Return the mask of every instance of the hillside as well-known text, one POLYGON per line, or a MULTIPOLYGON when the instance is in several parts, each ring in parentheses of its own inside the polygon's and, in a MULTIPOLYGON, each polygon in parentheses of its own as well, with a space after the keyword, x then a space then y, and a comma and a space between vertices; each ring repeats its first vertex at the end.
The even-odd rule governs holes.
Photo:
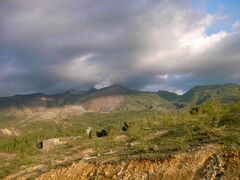
POLYGON ((94 112, 99 112, 104 113, 109 112, 132 111, 160 111, 162 112, 171 111, 177 108, 181 108, 186 106, 197 105, 204 103, 212 97, 219 99, 223 103, 229 103, 234 102, 240 99, 240 86, 235 84, 199 86, 193 88, 181 96, 167 91, 159 91, 158 93, 150 92, 143 92, 136 90, 129 89, 121 85, 116 84, 102 89, 91 89, 86 91, 70 90, 60 94, 48 95, 41 93, 18 95, 7 97, 0 97, 0 110, 7 114, 12 114, 20 120, 27 121, 46 121, 51 120, 58 121, 65 118, 85 113, 94 112))
POLYGON ((160 90, 159 92, 158 90, 158 95, 164 99, 168 100, 169 101, 173 101, 177 100, 181 98, 181 96, 176 94, 177 93, 162 90, 160 90))
POLYGON ((125 111, 113 113, 85 113, 80 115, 64 118, 60 121, 45 121, 41 122, 37 121, 28 122, 24 121, 19 121, 15 118, 0 111, 0 178, 11 179, 34 179, 38 177, 41 179, 97 179, 118 179, 123 178, 141 179, 163 177, 163 179, 204 179, 236 179, 239 175, 239 171, 240 163, 239 159, 240 133, 239 119, 240 115, 240 102, 231 104, 222 104, 215 100, 211 100, 199 106, 199 111, 192 114, 189 108, 184 108, 180 110, 168 112, 156 111, 125 111), (42 149, 40 143, 51 138, 58 139, 61 143, 53 146, 48 150, 42 149), (86 130, 88 127, 92 127, 94 132, 91 138, 87 135, 86 130), (102 137, 97 136, 97 132, 104 130, 108 133, 102 137), (126 123, 128 125, 127 129, 123 129, 126 123))
POLYGON ((164 91, 160 90, 158 93, 144 92, 136 90, 129 89, 123 86, 117 84, 109 87, 104 88, 100 89, 92 89, 85 91, 70 90, 60 94, 51 95, 47 95, 42 93, 28 94, 24 95, 17 95, 9 97, 0 97, 0 108, 19 107, 44 107, 48 108, 57 107, 62 107, 68 105, 82 105, 86 110, 101 111, 110 111, 118 109, 125 110, 158 109, 166 107, 173 107, 173 104, 201 104, 209 99, 209 98, 214 97, 221 100, 222 103, 234 102, 240 99, 240 86, 236 84, 213 85, 199 86, 194 87, 184 94, 182 95, 178 95, 172 92, 164 91))
POLYGON ((190 176, 195 179, 207 177, 216 178, 220 176, 226 179, 239 176, 239 153, 240 137, 239 133, 240 101, 231 103, 238 98, 239 85, 198 86, 181 96, 164 91, 157 93, 132 90, 120 85, 115 85, 101 89, 91 89, 87 91, 70 90, 61 94, 51 95, 41 94, 18 95, 11 97, 4 97, 0 99, 1 108, 0 113, 0 178, 15 179, 33 179, 37 177, 41 179, 62 179, 70 177, 71 179, 88 178, 99 178, 106 177, 110 178, 131 177, 137 177, 141 179, 161 176, 166 178, 173 177, 177 179, 185 179, 190 176), (47 151, 42 148, 43 141, 49 141, 58 140, 59 143, 55 144, 47 151), (94 130, 91 138, 85 133, 90 126, 94 130), (192 108, 187 106, 195 106, 201 98, 205 99, 196 107, 192 108), (177 103, 186 105, 180 109, 176 109, 177 103), (102 137, 97 135, 104 130, 106 134, 102 137), (209 98, 213 96, 219 98, 223 102, 209 98), (229 99, 233 97, 229 102, 222 99, 229 99), (115 173, 116 168, 120 173, 115 173))
POLYGON ((164 110, 167 108, 173 108, 174 106, 170 103, 160 97, 155 93, 147 93, 139 91, 126 88, 120 85, 115 85, 100 89, 91 89, 87 91, 70 90, 64 93, 60 94, 52 95, 48 95, 41 93, 32 94, 24 95, 18 95, 10 97, 4 97, 0 98, 0 108, 7 108, 11 107, 20 108, 37 108, 41 107, 48 108, 62 108, 65 106, 78 105, 83 107, 86 111, 101 112, 117 111, 119 110, 123 111, 128 110, 164 110))
POLYGON ((214 85, 198 86, 194 87, 184 94, 182 95, 178 95, 174 93, 165 91, 159 91, 158 94, 161 98, 165 99, 173 103, 177 106, 180 107, 188 105, 197 105, 201 104, 205 102, 211 98, 215 98, 220 100, 223 103, 231 103, 240 100, 240 86, 237 84, 225 84, 221 85, 214 85))

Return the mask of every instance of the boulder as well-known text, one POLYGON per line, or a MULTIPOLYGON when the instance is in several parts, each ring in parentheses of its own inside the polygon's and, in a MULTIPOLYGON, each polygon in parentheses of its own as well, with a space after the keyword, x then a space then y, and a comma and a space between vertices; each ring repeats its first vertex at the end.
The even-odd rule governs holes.
POLYGON ((126 144, 127 146, 132 147, 142 144, 138 141, 133 141, 131 142, 126 144))
POLYGON ((8 128, 0 129, 0 134, 4 135, 5 136, 19 136, 19 131, 16 129, 12 127, 10 128, 8 128))
POLYGON ((155 152, 159 151, 159 146, 158 146, 154 144, 149 148, 150 151, 154 151, 155 152))
POLYGON ((92 127, 88 127, 86 130, 87 136, 90 138, 92 138, 93 132, 93 128, 92 127))

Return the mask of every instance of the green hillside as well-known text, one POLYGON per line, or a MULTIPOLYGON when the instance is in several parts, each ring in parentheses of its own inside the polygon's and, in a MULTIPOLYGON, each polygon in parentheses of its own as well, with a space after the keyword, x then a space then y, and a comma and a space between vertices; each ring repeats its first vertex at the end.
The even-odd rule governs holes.
POLYGON ((182 96, 175 94, 177 93, 162 90, 160 90, 159 92, 158 90, 158 95, 164 99, 169 101, 173 101, 177 100, 182 96))
POLYGON ((188 105, 197 105, 201 104, 205 102, 211 98, 215 98, 220 100, 223 103, 231 103, 240 100, 240 86, 237 84, 225 84, 221 85, 212 85, 198 86, 194 87, 184 94, 180 96, 174 93, 172 93, 165 91, 159 91, 158 94, 161 98, 165 99, 175 104, 176 106, 181 107, 188 105))
POLYGON ((218 98, 219 99, 224 103, 232 102, 236 101, 240 99, 240 86, 236 84, 226 84, 222 85, 213 85, 201 86, 197 86, 193 88, 182 96, 181 99, 181 101, 187 101, 196 104, 200 104, 204 102, 208 99, 212 97, 218 98))

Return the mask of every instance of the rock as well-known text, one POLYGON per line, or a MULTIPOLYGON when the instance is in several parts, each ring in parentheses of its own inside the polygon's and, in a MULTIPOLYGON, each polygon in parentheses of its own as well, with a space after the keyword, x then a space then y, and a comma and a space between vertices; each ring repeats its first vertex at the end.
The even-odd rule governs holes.
POLYGON ((103 154, 108 155, 112 154, 117 153, 117 151, 113 151, 112 149, 108 152, 107 152, 103 154))
POLYGON ((94 156, 90 157, 84 157, 81 159, 86 160, 96 159, 97 157, 98 156, 94 156))
POLYGON ((89 138, 92 138, 93 132, 93 128, 92 127, 88 127, 86 131, 87 134, 89 138))
POLYGON ((154 144, 155 145, 153 145, 149 148, 150 150, 155 152, 158 151, 159 151, 159 146, 158 146, 154 144))
POLYGON ((5 136, 18 136, 19 134, 18 130, 15 130, 17 129, 10 127, 12 128, 8 128, 0 129, 0 134, 4 135, 5 136))
POLYGON ((12 132, 7 128, 3 128, 5 129, 1 129, 0 131, 3 135, 8 136, 12 136, 12 132))
POLYGON ((132 147, 139 145, 141 143, 138 141, 134 141, 132 142, 131 142, 128 144, 131 148, 132 147))

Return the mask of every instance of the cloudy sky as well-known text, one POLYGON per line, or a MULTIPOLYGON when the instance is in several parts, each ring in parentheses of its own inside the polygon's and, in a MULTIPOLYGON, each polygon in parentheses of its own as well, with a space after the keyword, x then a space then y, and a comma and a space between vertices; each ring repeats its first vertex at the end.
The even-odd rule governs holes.
POLYGON ((240 1, 236 0, 123 0, 26 0, 0 0, 0 96, 12 95, 18 93, 28 93, 37 92, 54 93, 73 88, 82 89, 87 89, 94 86, 98 88, 112 84, 119 83, 132 88, 155 91, 162 89, 174 91, 181 93, 196 85, 227 83, 240 83, 240 1))

